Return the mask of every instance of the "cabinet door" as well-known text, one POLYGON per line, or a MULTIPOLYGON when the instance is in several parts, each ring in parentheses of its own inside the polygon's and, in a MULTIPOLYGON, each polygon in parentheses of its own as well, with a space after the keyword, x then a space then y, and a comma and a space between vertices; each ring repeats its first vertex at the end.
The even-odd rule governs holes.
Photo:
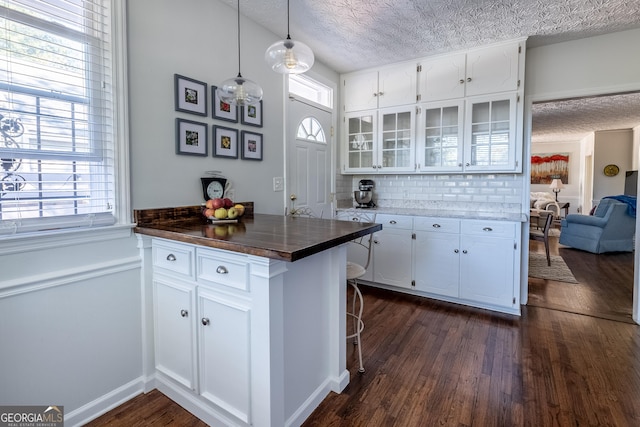
POLYGON ((513 239, 475 236, 463 236, 461 238, 460 273, 460 297, 472 301, 507 307, 513 307, 514 289, 514 258, 516 252, 513 239))
POLYGON ((457 234, 416 231, 416 239, 414 245, 414 271, 415 289, 444 296, 459 297, 459 235, 457 234))
POLYGON ((343 79, 343 90, 344 112, 367 110, 378 108, 378 71, 370 71, 368 72, 345 75, 343 79))
POLYGON ((382 108, 412 104, 416 104, 417 92, 417 64, 413 63, 408 63, 380 69, 378 76, 378 108, 382 108))
POLYGON ((466 70, 466 96, 473 96, 508 91, 514 91, 518 89, 518 72, 520 49, 518 42, 510 44, 495 46, 473 50, 467 53, 466 70))
POLYGON ((465 93, 465 76, 466 55, 463 53, 439 57, 422 61, 420 75, 420 100, 424 102, 464 97, 465 93))
POLYGON ((343 168, 343 172, 375 172, 374 165, 377 165, 377 111, 366 111, 368 112, 344 114, 346 136, 345 134, 343 151, 345 158, 343 168))
POLYGON ((198 294, 200 361, 200 395, 244 422, 250 423, 250 381, 249 377, 250 367, 250 312, 249 308, 219 295, 212 291, 199 287, 198 294))
POLYGON ((447 101, 438 103, 422 104, 417 116, 418 128, 416 160, 420 171, 426 172, 433 171, 462 171, 463 147, 463 119, 464 101, 459 101, 447 101))
POLYGON ((516 93, 486 97, 478 97, 467 100, 467 116, 466 123, 464 167, 466 171, 516 171, 516 135, 515 131, 516 125, 516 110, 517 98, 516 93))
POLYGON ((415 147, 414 143, 415 115, 415 107, 395 107, 380 110, 379 142, 378 146, 379 148, 377 168, 378 172, 390 172, 411 171, 415 170, 415 147))
POLYGON ((383 230, 374 234, 373 264, 374 282, 401 287, 410 288, 412 277, 412 223, 410 217, 398 217, 398 220, 391 219, 387 221, 383 215, 379 215, 375 221, 383 224, 383 230), (407 228, 401 228, 405 223, 404 219, 406 219, 407 228))
POLYGON ((196 375, 195 312, 194 308, 195 294, 193 285, 155 279, 153 283, 154 289, 155 357, 156 369, 192 390, 196 389, 196 375))

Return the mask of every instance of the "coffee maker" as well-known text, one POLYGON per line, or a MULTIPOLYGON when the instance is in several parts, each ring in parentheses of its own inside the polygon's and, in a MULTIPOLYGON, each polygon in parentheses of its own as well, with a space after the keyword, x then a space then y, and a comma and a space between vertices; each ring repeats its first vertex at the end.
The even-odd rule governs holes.
POLYGON ((373 189, 375 185, 373 180, 364 179, 359 181, 359 190, 354 191, 354 197, 356 202, 358 203, 357 208, 373 208, 377 205, 373 201, 373 189))

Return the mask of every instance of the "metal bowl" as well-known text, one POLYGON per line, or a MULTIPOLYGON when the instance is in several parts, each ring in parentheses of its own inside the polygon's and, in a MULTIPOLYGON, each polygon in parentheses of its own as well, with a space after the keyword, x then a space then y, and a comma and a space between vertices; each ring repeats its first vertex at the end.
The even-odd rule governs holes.
POLYGON ((354 197, 356 202, 360 204, 367 204, 371 202, 372 198, 372 191, 354 191, 354 197))

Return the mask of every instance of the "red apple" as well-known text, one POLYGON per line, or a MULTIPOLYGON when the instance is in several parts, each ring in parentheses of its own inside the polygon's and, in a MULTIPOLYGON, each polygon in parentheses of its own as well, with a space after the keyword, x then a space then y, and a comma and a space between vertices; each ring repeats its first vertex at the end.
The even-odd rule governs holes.
POLYGON ((224 207, 224 200, 221 198, 213 198, 215 199, 210 199, 211 201, 212 209, 218 209, 224 207))
POLYGON ((224 205, 223 207, 228 208, 226 209, 233 207, 234 205, 234 204, 231 199, 227 198, 225 198, 223 199, 224 205))
POLYGON ((213 199, 208 199, 205 204, 206 209, 213 209, 213 199))

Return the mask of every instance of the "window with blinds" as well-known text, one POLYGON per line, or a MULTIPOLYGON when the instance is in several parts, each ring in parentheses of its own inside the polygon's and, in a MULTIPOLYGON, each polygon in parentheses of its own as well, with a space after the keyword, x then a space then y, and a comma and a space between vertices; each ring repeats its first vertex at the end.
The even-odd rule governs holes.
POLYGON ((0 235, 60 228, 106 225, 114 223, 114 165, 113 116, 110 2, 101 0, 0 0, 0 235))

